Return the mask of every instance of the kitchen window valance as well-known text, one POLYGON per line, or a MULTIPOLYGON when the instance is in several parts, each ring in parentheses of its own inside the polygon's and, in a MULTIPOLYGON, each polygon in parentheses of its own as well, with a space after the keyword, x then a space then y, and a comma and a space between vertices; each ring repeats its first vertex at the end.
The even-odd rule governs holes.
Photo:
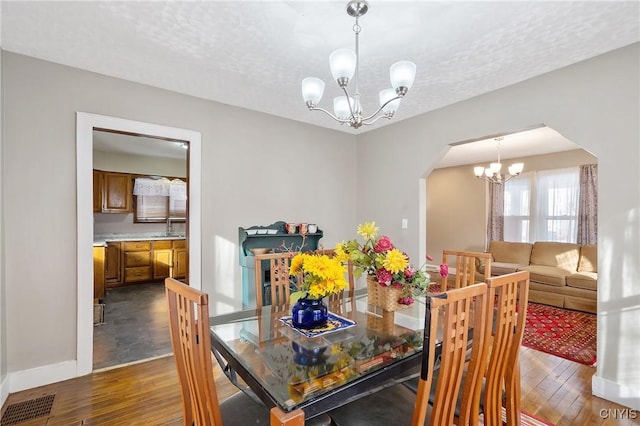
POLYGON ((166 178, 157 178, 139 177, 135 179, 133 191, 133 195, 140 196, 169 196, 171 192, 171 181, 166 178))

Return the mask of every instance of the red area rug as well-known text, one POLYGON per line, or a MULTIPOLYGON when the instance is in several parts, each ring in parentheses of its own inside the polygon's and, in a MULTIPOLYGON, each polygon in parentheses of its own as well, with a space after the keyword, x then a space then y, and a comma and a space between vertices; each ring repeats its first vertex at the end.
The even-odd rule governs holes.
POLYGON ((592 366, 596 364, 596 342, 597 326, 596 315, 588 313, 559 308, 536 303, 529 302, 525 329, 522 345, 573 361, 592 366))
MULTIPOLYGON (((596 352, 597 316, 593 314, 529 302, 526 322, 522 345, 576 362, 592 366, 596 365, 596 352)), ((428 292, 439 292, 441 287, 437 284, 431 284, 428 292)))

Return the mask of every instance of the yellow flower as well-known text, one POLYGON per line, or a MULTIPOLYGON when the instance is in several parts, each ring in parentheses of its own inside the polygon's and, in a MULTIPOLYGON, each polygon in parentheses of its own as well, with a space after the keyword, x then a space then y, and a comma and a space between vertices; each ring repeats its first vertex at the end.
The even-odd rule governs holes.
POLYGON ((300 253, 293 257, 290 267, 290 275, 294 276, 303 273, 303 278, 300 287, 300 292, 308 293, 309 297, 319 299, 331 294, 336 293, 348 287, 348 284, 345 278, 346 269, 340 260, 335 257, 330 258, 326 255, 300 253))
POLYGON ((349 255, 345 250, 345 244, 344 242, 342 243, 338 243, 335 248, 335 251, 334 258, 343 263, 347 261, 349 259, 349 255))
POLYGON ((408 265, 408 261, 405 254, 396 249, 391 249, 393 250, 388 251, 383 262, 383 267, 387 270, 393 273, 397 273, 405 270, 408 265))
POLYGON ((305 260, 306 254, 301 254, 294 256, 292 260, 291 259, 290 270, 290 276, 294 276, 301 272, 305 260))
POLYGON ((363 224, 358 225, 357 232, 360 235, 366 240, 370 240, 374 239, 378 232, 379 228, 375 226, 375 222, 371 221, 372 222, 366 222, 363 224))

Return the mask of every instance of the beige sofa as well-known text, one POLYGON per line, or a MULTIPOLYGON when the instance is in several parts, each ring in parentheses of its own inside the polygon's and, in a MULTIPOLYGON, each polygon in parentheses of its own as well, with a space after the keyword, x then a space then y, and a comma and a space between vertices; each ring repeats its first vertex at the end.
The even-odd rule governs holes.
MULTIPOLYGON (((491 275, 498 275, 523 270, 530 271, 530 286, 529 301, 583 311, 595 313, 597 296, 597 245, 581 245, 569 243, 549 242, 522 243, 516 242, 492 241, 488 250, 492 255, 491 275)), ((484 273, 484 265, 479 265, 479 270, 484 273)))

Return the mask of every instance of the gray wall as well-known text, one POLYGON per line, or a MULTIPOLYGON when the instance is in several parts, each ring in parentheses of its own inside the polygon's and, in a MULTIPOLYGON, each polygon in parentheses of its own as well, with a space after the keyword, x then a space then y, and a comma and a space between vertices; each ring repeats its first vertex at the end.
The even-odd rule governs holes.
POLYGON ((640 251, 640 140, 639 57, 640 43, 629 46, 559 70, 398 123, 358 136, 358 220, 373 219, 412 256, 418 255, 420 236, 416 225, 419 218, 420 179, 428 175, 450 143, 524 129, 539 123, 544 123, 597 157, 599 170, 598 309, 598 367, 593 382, 594 394, 624 402, 640 410, 640 359, 637 355, 640 351, 640 251), (400 231, 401 218, 409 218, 410 230, 400 231))
MULTIPOLYGON (((427 209, 426 213, 427 229, 427 252, 434 255, 434 263, 439 263, 443 249, 478 251, 484 251, 486 246, 487 202, 486 181, 477 179, 473 173, 473 164, 464 166, 450 167, 435 170, 427 177, 427 209)), ((560 168, 597 163, 597 158, 582 149, 578 149, 563 152, 519 158, 502 159, 504 166, 519 162, 525 162, 525 172, 560 168)))
POLYGON ((223 262, 226 270, 231 263, 238 274, 237 227, 271 223, 277 220, 317 223, 325 232, 324 244, 331 246, 351 233, 355 226, 355 139, 350 135, 100 75, 3 51, 3 86, 4 116, 3 138, 4 160, 2 170, 5 195, 5 265, 7 296, 7 350, 8 372, 14 372, 76 359, 76 188, 75 111, 89 112, 199 131, 202 135, 202 289, 210 293, 213 309, 220 304, 240 306, 240 296, 219 293, 216 271, 223 262))

